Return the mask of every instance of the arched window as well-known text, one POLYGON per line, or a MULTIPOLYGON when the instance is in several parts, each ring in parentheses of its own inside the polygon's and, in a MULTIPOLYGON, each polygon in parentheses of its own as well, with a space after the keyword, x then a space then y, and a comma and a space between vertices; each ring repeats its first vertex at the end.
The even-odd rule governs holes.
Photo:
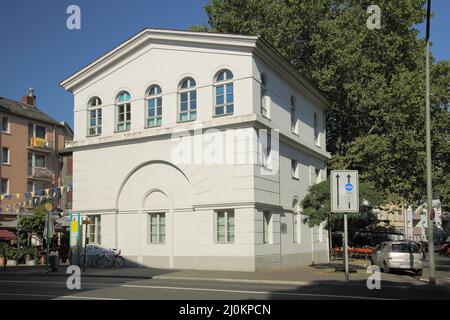
POLYGON ((131 96, 127 91, 122 91, 116 98, 116 131, 120 132, 127 131, 131 130, 131 96))
POLYGON ((147 90, 146 97, 146 127, 154 127, 161 126, 162 122, 162 92, 161 88, 157 85, 153 85, 147 90))
POLYGON ((267 94, 267 81, 266 76, 265 74, 261 74, 261 114, 266 117, 269 117, 269 105, 270 103, 267 94))
POLYGON ((88 135, 91 136, 100 135, 102 132, 102 108, 101 110, 102 103, 101 99, 98 97, 94 97, 89 100, 88 105, 88 135))
POLYGON ((179 106, 178 115, 178 121, 182 122, 187 121, 191 121, 196 120, 197 110, 197 106, 196 83, 193 78, 186 78, 180 82, 178 90, 178 102, 179 106))
POLYGON ((317 113, 314 113, 314 141, 315 145, 320 146, 319 132, 318 121, 318 117, 317 113))
POLYGON ((296 100, 295 96, 291 96, 290 102, 291 104, 290 116, 291 118, 291 129, 294 134, 298 134, 298 121, 296 113, 296 100))
POLYGON ((234 96, 233 77, 233 73, 228 70, 221 70, 217 75, 214 80, 215 84, 215 103, 214 116, 221 116, 233 114, 234 110, 234 96))

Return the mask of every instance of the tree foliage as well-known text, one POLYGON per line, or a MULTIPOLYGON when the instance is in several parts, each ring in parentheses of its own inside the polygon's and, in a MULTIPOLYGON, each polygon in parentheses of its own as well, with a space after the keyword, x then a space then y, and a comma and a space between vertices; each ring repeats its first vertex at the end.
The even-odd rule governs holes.
MULTIPOLYGON (((343 231, 343 214, 335 213, 331 214, 330 191, 330 181, 326 180, 318 184, 311 186, 307 195, 301 203, 305 217, 304 222, 309 224, 309 226, 317 226, 326 220, 326 228, 332 231, 343 231)), ((360 193, 360 213, 348 214, 348 225, 350 238, 357 231, 367 226, 375 225, 379 222, 372 210, 385 202, 384 197, 374 188, 372 183, 360 183, 359 189, 360 193)))
POLYGON ((45 221, 47 214, 47 213, 43 206, 38 206, 33 209, 33 214, 32 216, 22 217, 20 219, 20 223, 21 231, 23 231, 41 236, 43 235, 43 233, 45 225, 45 221))
MULTIPOLYGON (((377 189, 394 202, 421 203, 426 193, 425 148, 425 43, 415 26, 425 20, 424 0, 377 0, 303 0, 210 0, 205 9, 209 18, 209 29, 202 25, 192 30, 254 35, 261 35, 275 46, 294 66, 320 88, 332 103, 332 107, 327 116, 327 148, 334 155, 329 168, 342 169, 359 169, 363 181, 373 182, 377 189), (369 16, 365 11, 370 4, 377 4, 382 10, 381 30, 369 30, 365 24, 369 16)), ((431 100, 432 114, 433 188, 441 193, 441 200, 448 203, 450 198, 450 121, 449 102, 450 64, 448 60, 432 64, 431 76, 432 92, 431 100)))

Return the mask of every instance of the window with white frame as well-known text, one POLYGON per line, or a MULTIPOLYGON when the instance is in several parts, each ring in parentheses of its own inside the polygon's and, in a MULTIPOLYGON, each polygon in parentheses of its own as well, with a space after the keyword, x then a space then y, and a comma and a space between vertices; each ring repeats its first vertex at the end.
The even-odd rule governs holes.
POLYGON ((100 135, 102 132, 102 108, 101 110, 102 103, 101 99, 98 97, 94 97, 92 98, 91 98, 88 104, 88 113, 89 117, 88 122, 88 135, 91 136, 100 135))
POLYGON ((266 75, 261 73, 261 115, 268 118, 270 117, 270 102, 267 93, 267 82, 266 75))
POLYGON ((234 243, 235 237, 235 215, 234 210, 218 210, 214 213, 216 213, 216 242, 221 243, 234 243))
POLYGON ((5 133, 9 133, 10 131, 10 122, 8 117, 2 117, 1 130, 1 131, 5 133))
POLYGON ((89 243, 94 243, 100 245, 101 243, 101 215, 89 215, 88 217, 90 221, 90 223, 88 229, 88 233, 89 243))
POLYGON ((301 219, 300 212, 299 203, 297 199, 296 198, 293 202, 293 212, 292 216, 293 222, 292 220, 293 230, 293 242, 296 243, 300 243, 301 231, 301 219))
POLYGON ((42 126, 31 123, 30 122, 28 127, 29 133, 29 137, 31 138, 35 138, 46 139, 46 128, 42 126))
POLYGON ((319 130, 318 117, 317 113, 314 113, 314 142, 316 146, 320 146, 320 139, 319 130))
POLYGON ((131 128, 131 96, 128 92, 124 91, 117 96, 116 101, 116 131, 119 132, 129 131, 131 128))
POLYGON ((295 96, 291 96, 291 111, 290 115, 291 119, 291 130, 294 134, 298 135, 298 121, 296 113, 296 100, 295 96))
POLYGON ((148 214, 148 243, 155 244, 164 244, 166 241, 166 217, 165 213, 152 213, 148 214))
POLYGON ((267 134, 267 131, 261 130, 257 130, 258 148, 258 154, 259 164, 265 168, 269 168, 271 164, 270 159, 272 150, 271 139, 271 135, 267 134))
POLYGON ((233 74, 230 70, 223 70, 218 73, 214 80, 215 82, 214 88, 215 90, 215 102, 214 115, 217 116, 231 115, 234 111, 234 97, 233 74))
POLYGON ((324 228, 323 223, 321 223, 318 228, 318 240, 319 242, 323 242, 324 240, 324 228))
POLYGON ((178 121, 182 122, 187 121, 192 121, 196 120, 197 116, 197 98, 196 83, 194 79, 189 77, 181 81, 178 88, 178 121))
POLYGON ((148 90, 146 96, 146 127, 158 127, 162 125, 162 92, 161 87, 157 85, 152 85, 148 90))
POLYGON ((263 243, 266 244, 270 243, 272 242, 271 235, 271 225, 272 213, 271 215, 270 211, 263 211, 263 243))
POLYGON ((321 182, 321 170, 317 168, 315 168, 315 183, 317 184, 321 182))
POLYGON ((8 194, 9 192, 9 179, 5 178, 2 178, 1 181, 1 187, 0 194, 8 194))
POLYGON ((4 164, 9 164, 10 159, 9 154, 9 148, 5 147, 2 147, 2 153, 1 162, 4 164))
POLYGON ((299 180, 300 176, 299 169, 299 164, 297 160, 293 159, 291 159, 291 164, 292 178, 298 180, 299 180))

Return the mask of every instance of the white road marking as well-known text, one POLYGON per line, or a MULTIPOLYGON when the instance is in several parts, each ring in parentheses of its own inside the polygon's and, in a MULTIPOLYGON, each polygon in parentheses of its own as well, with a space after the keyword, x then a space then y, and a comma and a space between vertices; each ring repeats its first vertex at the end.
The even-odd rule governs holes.
POLYGON ((342 298, 357 299, 380 300, 396 300, 394 299, 384 298, 380 298, 357 296, 340 295, 320 294, 296 293, 290 293, 263 291, 249 291, 237 290, 221 289, 199 288, 178 287, 154 286, 130 285, 121 285, 121 287, 149 289, 177 290, 194 291, 220 292, 229 293, 252 294, 270 295, 295 296, 306 296, 319 297, 342 298))

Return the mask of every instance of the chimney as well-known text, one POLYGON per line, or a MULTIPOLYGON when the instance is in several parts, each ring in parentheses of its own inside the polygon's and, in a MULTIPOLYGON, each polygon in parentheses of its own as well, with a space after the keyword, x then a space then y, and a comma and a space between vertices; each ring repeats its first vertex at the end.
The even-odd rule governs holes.
POLYGON ((34 94, 34 90, 33 88, 29 88, 27 91, 27 95, 22 97, 21 102, 31 106, 36 107, 36 97, 34 94))

